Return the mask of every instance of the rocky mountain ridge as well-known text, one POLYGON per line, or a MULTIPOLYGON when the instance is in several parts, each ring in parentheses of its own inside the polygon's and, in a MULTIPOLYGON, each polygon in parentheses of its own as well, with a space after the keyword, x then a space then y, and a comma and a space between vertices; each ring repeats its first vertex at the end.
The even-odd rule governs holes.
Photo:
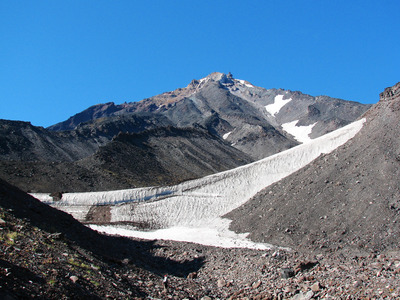
POLYGON ((400 93, 400 82, 395 85, 394 86, 385 88, 385 89, 380 95, 380 101, 388 101, 393 100, 399 97, 400 93))
MULTIPOLYGON (((108 143, 102 146, 91 155, 75 161, 49 161, 40 156, 41 160, 29 160, 25 161, 11 160, 5 160, 0 162, 0 177, 4 178, 26 191, 37 192, 100 191, 122 189, 145 186, 169 185, 227 170, 251 162, 251 158, 208 133, 205 129, 165 127, 146 130, 136 133, 119 133, 108 143)), ((32 158, 27 154, 27 159, 32 158)))
POLYGON ((199 80, 193 79, 186 88, 181 88, 139 101, 117 105, 110 103, 95 105, 65 121, 48 128, 52 130, 70 130, 75 128, 83 122, 89 122, 104 117, 127 115, 146 112, 166 116, 175 127, 187 127, 198 123, 220 138, 225 138, 236 148, 257 159, 271 155, 299 144, 294 132, 310 127, 310 137, 315 138, 345 125, 355 120, 371 106, 324 96, 314 97, 290 90, 274 89, 266 89, 255 86, 246 81, 233 78, 232 74, 227 74, 215 72, 199 80), (289 131, 287 124, 291 124, 289 131))

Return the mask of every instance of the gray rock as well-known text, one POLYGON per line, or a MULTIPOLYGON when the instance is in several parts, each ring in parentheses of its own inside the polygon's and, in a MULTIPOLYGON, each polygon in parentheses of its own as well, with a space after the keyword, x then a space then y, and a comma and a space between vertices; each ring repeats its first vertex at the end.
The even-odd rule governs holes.
POLYGON ((293 269, 289 268, 282 268, 280 271, 281 277, 286 279, 289 278, 294 277, 295 275, 295 273, 293 269))
POLYGON ((295 295, 290 299, 294 300, 309 300, 313 297, 314 293, 311 291, 309 291, 305 293, 301 292, 295 295))

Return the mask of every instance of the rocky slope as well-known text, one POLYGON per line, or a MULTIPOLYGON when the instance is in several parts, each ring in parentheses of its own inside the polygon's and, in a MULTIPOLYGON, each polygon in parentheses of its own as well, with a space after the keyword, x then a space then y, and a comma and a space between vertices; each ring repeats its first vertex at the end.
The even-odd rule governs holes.
POLYGON ((94 154, 77 161, 22 161, 13 160, 0 162, 0 176, 23 190, 31 192, 75 192, 112 190, 146 186, 169 185, 233 168, 253 161, 243 153, 211 135, 206 130, 201 128, 179 129, 171 127, 165 127, 134 133, 118 133, 113 140, 98 149, 94 154))
POLYGON ((398 249, 398 240, 400 232, 400 175, 399 154, 400 144, 400 98, 398 92, 400 83, 382 93, 379 102, 363 116, 368 120, 361 131, 350 141, 330 154, 322 156, 296 173, 265 189, 243 206, 227 215, 232 221, 231 228, 238 232, 250 232, 249 237, 255 241, 262 241, 278 245, 326 251, 339 251, 363 254, 375 251, 388 251, 398 249))
POLYGON ((372 253, 365 256, 345 256, 335 253, 323 255, 310 252, 302 253, 277 250, 224 249, 193 244, 167 241, 145 241, 100 235, 83 226, 68 215, 43 204, 19 190, 0 180, 0 298, 5 299, 122 299, 241 299, 245 297, 253 299, 341 299, 349 296, 355 298, 378 298, 397 299, 400 295, 400 255, 397 251, 384 254, 372 253), (163 287, 162 278, 165 273, 168 277, 167 290, 163 287))
POLYGON ((126 182, 125 187, 134 187, 170 185, 234 168, 252 162, 251 158, 208 133, 205 129, 167 127, 154 129, 135 134, 122 133, 105 146, 100 148, 94 155, 78 162, 78 165, 94 171, 103 170, 103 173, 107 171, 120 182, 126 182))
POLYGON ((97 149, 97 142, 88 135, 81 135, 74 132, 51 132, 41 127, 33 126, 27 122, 0 120, 0 159, 4 161, 71 161, 76 160, 91 154, 97 149))
POLYGON ((170 126, 173 124, 165 118, 159 115, 138 114, 136 115, 97 119, 87 124, 80 124, 76 129, 69 131, 56 132, 47 130, 42 127, 34 126, 27 122, 0 120, 0 161, 41 161, 52 162, 75 161, 89 156, 96 152, 100 146, 105 145, 121 132, 137 133, 145 130, 159 127, 170 126))

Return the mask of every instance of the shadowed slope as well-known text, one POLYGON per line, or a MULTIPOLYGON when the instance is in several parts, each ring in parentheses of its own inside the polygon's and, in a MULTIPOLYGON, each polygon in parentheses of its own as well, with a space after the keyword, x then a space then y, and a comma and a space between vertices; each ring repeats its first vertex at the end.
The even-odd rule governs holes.
MULTIPOLYGON (((148 186, 176 184, 183 181, 208 175, 240 166, 253 161, 246 154, 232 147, 222 140, 210 134, 203 128, 175 128, 170 126, 155 129, 145 130, 140 133, 133 133, 121 132, 107 144, 99 148, 94 154, 80 160, 72 162, 36 161, 19 161, 13 160, 0 162, 0 177, 26 191, 33 192, 75 192, 112 190, 148 186)), ((102 122, 101 129, 112 135, 116 130, 111 124, 102 122)))
POLYGON ((185 276, 189 273, 197 270, 202 265, 202 258, 191 261, 181 262, 176 262, 172 260, 153 256, 151 252, 153 248, 153 242, 140 242, 125 238, 113 237, 100 234, 83 225, 68 214, 53 208, 28 195, 0 179, 0 208, 10 213, 17 218, 26 220, 31 225, 37 227, 50 234, 64 238, 67 243, 71 243, 79 247, 91 252, 90 255, 100 256, 107 261, 120 263, 124 259, 130 261, 135 265, 156 273, 161 275, 165 272, 177 276, 185 276))

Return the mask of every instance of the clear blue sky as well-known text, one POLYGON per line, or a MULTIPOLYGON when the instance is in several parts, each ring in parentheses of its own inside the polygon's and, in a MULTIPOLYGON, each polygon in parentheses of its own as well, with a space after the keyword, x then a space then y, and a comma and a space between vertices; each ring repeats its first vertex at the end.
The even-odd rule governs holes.
POLYGON ((112 101, 116 103, 135 101, 187 85, 194 78, 199 79, 214 71, 231 72, 235 78, 248 80, 255 85, 267 88, 281 88, 300 91, 314 96, 323 95, 367 103, 376 103, 382 90, 400 81, 400 1, 367 1, 300 0, 286 1, 228 1, 216 0, 190 1, 78 0, 60 0, 38 1, 0 0, 0 118, 29 121, 34 125, 45 127, 64 120, 94 104, 112 101))

